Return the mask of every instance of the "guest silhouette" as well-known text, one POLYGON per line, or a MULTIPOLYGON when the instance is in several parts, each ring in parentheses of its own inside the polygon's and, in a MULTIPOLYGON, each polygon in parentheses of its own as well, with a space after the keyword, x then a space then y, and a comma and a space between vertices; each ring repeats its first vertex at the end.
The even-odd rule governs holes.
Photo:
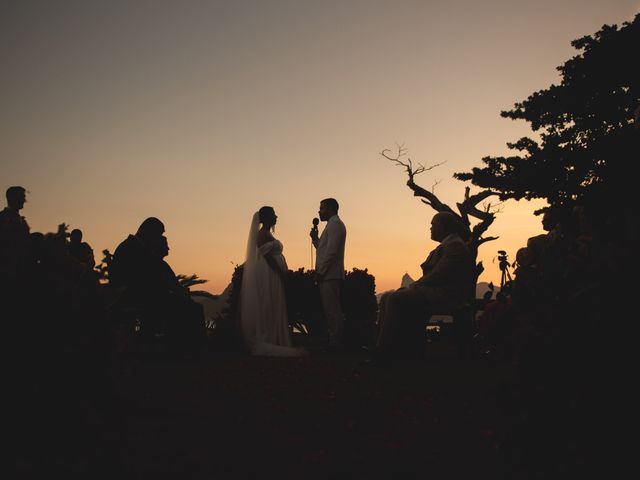
POLYGON ((130 234, 125 240, 120 243, 114 252, 109 273, 109 282, 112 287, 124 287, 131 297, 135 298, 140 305, 149 305, 154 303, 157 292, 157 280, 155 276, 157 261, 157 252, 160 248, 161 238, 165 230, 164 224, 157 218, 149 217, 142 222, 134 235, 130 234))
POLYGON ((79 229, 73 229, 70 234, 68 249, 69 254, 76 259, 90 268, 94 268, 95 264, 94 252, 90 245, 86 242, 82 242, 83 232, 79 229))
POLYGON ((142 331, 152 336, 159 333, 166 335, 172 352, 181 355, 198 354, 204 339, 204 317, 202 306, 193 301, 186 290, 181 287, 174 272, 164 259, 169 253, 168 243, 164 234, 164 225, 158 218, 150 217, 143 221, 135 235, 130 235, 115 249, 110 270, 110 285, 122 289, 121 305, 138 308, 142 311, 142 331))
POLYGON ((205 337, 205 330, 204 313, 202 305, 192 300, 187 288, 181 285, 177 276, 168 262, 164 260, 169 254, 170 250, 167 237, 162 235, 156 252, 158 261, 157 266, 157 277, 160 283, 158 290, 164 292, 164 299, 161 304, 161 309, 157 313, 159 317, 164 319, 164 329, 174 350, 183 354, 199 350, 205 337))
POLYGON ((383 295, 380 300, 379 329, 374 359, 374 363, 384 363, 389 360, 420 354, 421 350, 424 346, 424 329, 429 316, 437 310, 447 311, 464 301, 468 300, 474 290, 475 270, 473 259, 465 242, 469 233, 456 215, 449 212, 439 212, 433 218, 431 224, 431 238, 440 243, 421 265, 423 273, 422 277, 408 286, 383 295))
POLYGON ((12 277, 19 273, 18 271, 28 253, 30 228, 24 217, 20 215, 20 211, 26 202, 26 191, 24 187, 18 186, 11 186, 6 191, 7 207, 0 212, 0 272, 3 278, 12 277))

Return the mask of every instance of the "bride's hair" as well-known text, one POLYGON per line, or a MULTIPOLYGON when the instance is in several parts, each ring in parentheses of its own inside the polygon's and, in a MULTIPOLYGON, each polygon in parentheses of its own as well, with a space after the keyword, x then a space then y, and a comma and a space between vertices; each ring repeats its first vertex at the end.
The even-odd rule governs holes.
MULTIPOLYGON (((260 208, 258 212, 259 218, 260 223, 263 224, 269 219, 269 220, 275 217, 275 212, 272 206, 264 206, 260 208)), ((271 224, 271 231, 275 231, 275 226, 271 224)))

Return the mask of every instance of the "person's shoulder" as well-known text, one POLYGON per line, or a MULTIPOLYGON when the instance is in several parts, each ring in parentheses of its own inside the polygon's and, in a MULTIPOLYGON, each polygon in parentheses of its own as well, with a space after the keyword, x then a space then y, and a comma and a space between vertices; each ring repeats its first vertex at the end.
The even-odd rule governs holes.
POLYGON ((441 244, 442 248, 442 251, 445 256, 450 256, 470 258, 471 254, 470 250, 468 246, 459 236, 445 243, 441 244))
POLYGON ((10 209, 6 206, 4 209, 0 211, 0 220, 2 221, 6 221, 13 220, 17 218, 19 218, 19 216, 15 211, 10 209))
POLYGON ((335 215, 330 219, 329 224, 331 225, 335 225, 336 228, 340 228, 341 229, 346 230, 346 227, 344 223, 341 218, 337 215, 335 215))
POLYGON ((132 235, 128 235, 127 237, 120 242, 119 246, 124 246, 133 244, 136 241, 134 236, 132 235))
POLYGON ((466 243, 459 235, 453 235, 441 244, 444 249, 459 250, 463 249, 468 251, 468 247, 466 243))
POLYGON ((173 269, 170 265, 166 260, 162 259, 161 261, 160 259, 160 265, 162 269, 164 269, 167 273, 171 274, 171 276, 176 277, 177 277, 173 269))
POLYGON ((139 242, 137 240, 133 235, 129 235, 128 237, 121 241, 114 251, 114 255, 118 252, 127 251, 132 249, 136 247, 136 246, 139 242))

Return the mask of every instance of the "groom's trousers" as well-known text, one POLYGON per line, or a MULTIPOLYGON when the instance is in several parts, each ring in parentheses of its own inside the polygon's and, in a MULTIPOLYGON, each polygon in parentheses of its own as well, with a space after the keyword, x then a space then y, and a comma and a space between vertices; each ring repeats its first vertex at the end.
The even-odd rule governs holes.
POLYGON ((343 280, 337 279, 335 280, 324 280, 319 283, 319 287, 323 310, 328 327, 329 341, 329 345, 342 345, 343 341, 344 321, 344 317, 341 304, 341 291, 343 280))

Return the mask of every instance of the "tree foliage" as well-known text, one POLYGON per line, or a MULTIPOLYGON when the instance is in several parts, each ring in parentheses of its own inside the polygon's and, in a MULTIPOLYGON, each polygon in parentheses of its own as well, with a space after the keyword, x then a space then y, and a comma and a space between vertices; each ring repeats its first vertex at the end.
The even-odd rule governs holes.
POLYGON ((506 157, 486 157, 482 159, 484 166, 465 173, 455 173, 455 177, 461 180, 470 180, 474 185, 499 192, 501 199, 546 199, 550 205, 559 205, 575 202, 591 202, 603 210, 609 209, 611 205, 627 204, 634 179, 630 170, 638 157, 638 130, 634 120, 640 101, 640 70, 637 59, 640 42, 640 14, 631 22, 625 22, 621 28, 605 25, 597 33, 573 41, 572 45, 580 52, 557 69, 561 72, 561 83, 534 93, 508 111, 501 112, 502 117, 527 121, 534 132, 539 132, 539 139, 525 137, 506 145, 517 154, 506 157))
POLYGON ((204 284, 208 282, 208 280, 199 278, 197 274, 186 275, 184 274, 179 274, 176 276, 179 284, 188 291, 190 291, 190 288, 196 285, 204 284))

